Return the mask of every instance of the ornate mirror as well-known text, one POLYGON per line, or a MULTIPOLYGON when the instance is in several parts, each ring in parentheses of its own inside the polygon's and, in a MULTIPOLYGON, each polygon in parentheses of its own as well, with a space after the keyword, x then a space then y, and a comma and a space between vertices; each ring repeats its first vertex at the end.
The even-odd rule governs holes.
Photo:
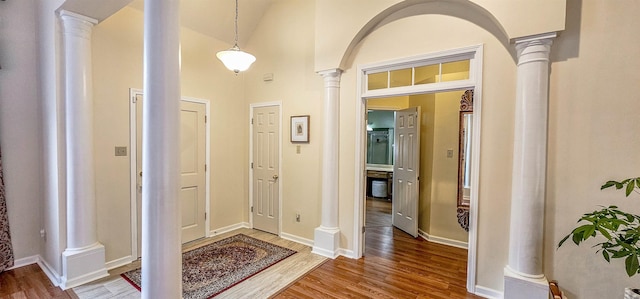
POLYGON ((459 147, 458 180, 457 205, 458 221, 463 228, 468 231, 469 207, 470 203, 471 185, 470 179, 471 173, 471 158, 473 123, 473 90, 468 90, 461 96, 459 118, 459 147))

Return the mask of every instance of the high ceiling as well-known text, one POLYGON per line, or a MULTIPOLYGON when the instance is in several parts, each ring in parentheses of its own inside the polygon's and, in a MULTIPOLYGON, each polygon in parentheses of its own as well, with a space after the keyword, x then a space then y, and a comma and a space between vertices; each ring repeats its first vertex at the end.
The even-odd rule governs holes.
MULTIPOLYGON (((187 0, 185 1, 180 1, 181 21, 183 26, 198 32, 228 43, 233 45, 234 39, 234 30, 235 0, 187 0)), ((239 42, 240 48, 244 47, 266 11, 273 0, 239 0, 239 16, 238 20, 239 42)), ((142 11, 144 7, 144 0, 135 0, 128 6, 142 11)))

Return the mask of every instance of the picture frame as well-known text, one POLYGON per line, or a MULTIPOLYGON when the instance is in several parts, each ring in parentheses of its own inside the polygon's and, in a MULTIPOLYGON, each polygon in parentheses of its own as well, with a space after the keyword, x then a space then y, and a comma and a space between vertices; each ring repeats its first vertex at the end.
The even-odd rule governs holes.
POLYGON ((309 140, 310 116, 308 115, 300 115, 296 116, 291 116, 290 127, 290 141, 293 143, 309 143, 310 139, 309 140))

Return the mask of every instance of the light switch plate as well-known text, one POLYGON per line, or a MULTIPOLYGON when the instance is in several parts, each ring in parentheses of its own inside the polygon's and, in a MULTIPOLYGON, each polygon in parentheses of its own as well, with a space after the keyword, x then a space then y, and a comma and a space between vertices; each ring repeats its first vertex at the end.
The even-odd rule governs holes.
POLYGON ((116 146, 115 149, 115 156, 127 156, 127 147, 125 146, 116 146))
POLYGON ((448 149, 447 152, 447 156, 448 158, 452 158, 453 156, 453 149, 448 149))

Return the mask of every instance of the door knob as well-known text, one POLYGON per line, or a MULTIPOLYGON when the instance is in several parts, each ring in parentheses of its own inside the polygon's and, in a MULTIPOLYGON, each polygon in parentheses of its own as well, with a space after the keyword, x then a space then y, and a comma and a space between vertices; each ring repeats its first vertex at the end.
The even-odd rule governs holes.
POLYGON ((273 175, 273 179, 276 180, 277 180, 279 176, 276 174, 277 175, 273 175))

